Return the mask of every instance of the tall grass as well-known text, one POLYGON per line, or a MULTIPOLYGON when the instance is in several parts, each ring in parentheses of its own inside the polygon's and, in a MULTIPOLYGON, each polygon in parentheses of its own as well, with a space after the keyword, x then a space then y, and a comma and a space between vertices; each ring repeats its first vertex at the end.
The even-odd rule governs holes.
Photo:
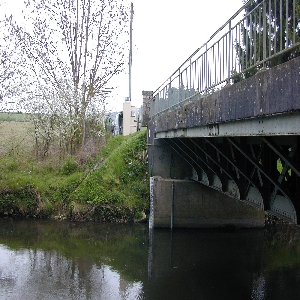
POLYGON ((69 156, 65 161, 58 161, 53 157, 43 161, 37 161, 31 156, 23 153, 8 152, 0 157, 0 214, 13 214, 29 216, 51 216, 82 220, 98 220, 120 222, 131 221, 147 213, 149 196, 148 183, 148 170, 145 132, 139 132, 128 137, 118 136, 109 140, 106 145, 99 152, 97 157, 81 165, 77 156, 69 156))
POLYGON ((0 157, 4 155, 15 155, 13 154, 19 155, 23 154, 27 156, 33 149, 34 143, 33 136, 28 133, 32 130, 32 126, 30 122, 8 121, 2 121, 0 124, 0 157))

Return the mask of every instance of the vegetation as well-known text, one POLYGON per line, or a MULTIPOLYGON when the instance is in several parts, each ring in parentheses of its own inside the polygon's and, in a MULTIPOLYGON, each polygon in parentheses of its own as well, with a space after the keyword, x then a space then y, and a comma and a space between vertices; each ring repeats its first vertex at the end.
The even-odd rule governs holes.
MULTIPOLYGON (((50 221, 42 222, 28 222, 24 220, 13 221, 9 218, 7 218, 0 223, 1 228, 0 233, 0 243, 5 245, 11 249, 16 250, 29 248, 33 250, 34 256, 37 250, 50 251, 54 251, 61 254, 67 259, 72 259, 82 272, 83 270, 88 273, 92 271, 91 267, 94 265, 101 267, 103 264, 111 266, 119 272, 125 279, 132 280, 140 280, 142 273, 147 271, 148 235, 148 227, 141 224, 134 224, 127 226, 123 226, 120 224, 110 224, 70 222, 54 222, 50 221)), ((51 260, 51 256, 41 258, 51 260)))
MULTIPOLYGON (((14 146, 0 149, 0 215, 14 215, 44 217, 66 218, 74 220, 96 220, 114 222, 129 222, 143 217, 148 210, 149 191, 148 186, 148 172, 146 142, 146 135, 143 131, 126 137, 122 136, 110 138, 105 147, 101 148, 97 156, 83 157, 81 153, 62 159, 56 156, 49 156, 48 159, 38 160, 29 152, 33 150, 24 140, 14 146)), ((18 122, 6 122, 14 125, 18 122)), ((8 136, 5 143, 9 143, 8 136)), ((2 123, 0 129, 6 123, 2 123)), ((19 122, 23 126, 24 123, 19 122)))
POLYGON ((27 114, 21 113, 16 113, 4 112, 0 112, 0 125, 1 123, 1 122, 5 121, 26 122, 29 120, 29 116, 27 114))
POLYGON ((22 18, 11 15, 0 21, 0 27, 5 27, 0 36, 0 109, 9 107, 9 103, 18 102, 18 110, 27 112, 34 127, 34 140, 36 156, 44 158, 53 150, 61 156, 73 155, 80 149, 84 151, 91 146, 99 147, 99 141, 105 134, 104 127, 106 96, 113 89, 107 85, 113 77, 123 71, 126 59, 128 36, 128 16, 129 8, 125 0, 105 0, 101 1, 89 0, 33 0, 24 2, 22 18), (9 86, 9 94, 5 92, 9 86))

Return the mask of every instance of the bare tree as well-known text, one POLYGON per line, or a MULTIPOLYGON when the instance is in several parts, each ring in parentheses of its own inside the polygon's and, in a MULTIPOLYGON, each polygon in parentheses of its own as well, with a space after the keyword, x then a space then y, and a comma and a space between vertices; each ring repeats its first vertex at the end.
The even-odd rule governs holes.
MULTIPOLYGON (((28 91, 30 95, 29 100, 33 99, 40 101, 39 105, 25 105, 39 114, 37 108, 42 106, 44 115, 50 115, 54 112, 60 121, 59 117, 65 114, 76 123, 76 143, 84 146, 86 139, 86 124, 90 114, 95 111, 95 106, 100 111, 105 98, 105 89, 110 79, 122 71, 124 63, 128 38, 128 16, 129 6, 126 6, 127 0, 26 0, 26 6, 31 15, 26 20, 27 27, 19 25, 10 18, 9 23, 12 37, 14 36, 22 52, 27 58, 27 70, 31 80, 33 79, 35 88, 28 91)), ((24 98, 24 104, 28 100, 24 98)))

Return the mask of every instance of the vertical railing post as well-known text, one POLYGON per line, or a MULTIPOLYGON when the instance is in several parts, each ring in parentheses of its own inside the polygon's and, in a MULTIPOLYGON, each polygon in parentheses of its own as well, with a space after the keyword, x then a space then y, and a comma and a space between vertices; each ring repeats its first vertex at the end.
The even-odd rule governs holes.
POLYGON ((176 104, 179 104, 181 99, 180 100, 180 95, 181 81, 181 76, 180 69, 179 67, 178 74, 178 78, 179 82, 178 83, 178 103, 176 104))
POLYGON ((279 50, 280 52, 283 48, 282 42, 283 38, 283 34, 282 31, 283 33, 282 26, 283 28, 282 19, 283 21, 282 14, 282 0, 280 0, 280 24, 279 28, 280 32, 279 35, 280 33, 280 48, 279 50))
MULTIPOLYGON (((268 39, 268 52, 267 56, 270 57, 272 54, 272 26, 273 25, 269 24, 268 33, 267 35, 268 39)), ((272 12, 272 5, 271 0, 269 0, 269 15, 270 17, 268 18, 271 18, 272 12)))
POLYGON ((231 45, 232 41, 231 40, 232 38, 231 33, 232 35, 231 21, 230 19, 229 24, 229 42, 228 49, 229 47, 228 52, 228 82, 229 82, 231 75, 231 45))
POLYGON ((192 83, 192 60, 190 57, 190 63, 189 61, 190 65, 190 69, 189 82, 188 87, 189 85, 188 97, 192 96, 191 95, 192 83))
MULTIPOLYGON (((250 41, 251 41, 250 44, 250 50, 249 61, 250 59, 249 63, 249 67, 250 67, 254 64, 253 59, 253 49, 252 40, 254 40, 253 37, 253 27, 252 16, 252 12, 249 17, 250 29, 250 35, 249 33, 250 41)), ((255 52, 255 47, 254 50, 255 52)))
POLYGON ((293 38, 293 44, 297 43, 296 42, 296 0, 293 0, 293 10, 292 14, 293 24, 293 35, 292 40, 293 38))
POLYGON ((205 63, 204 73, 205 83, 205 94, 206 94, 208 89, 208 85, 207 83, 209 79, 208 78, 208 64, 207 49, 208 51, 207 42, 205 45, 205 57, 204 55, 205 63))
POLYGON ((289 21, 288 8, 289 1, 287 0, 286 1, 286 17, 285 15, 286 23, 286 48, 290 47, 289 46, 289 32, 288 23, 289 21))
MULTIPOLYGON (((277 52, 277 38, 278 34, 276 28, 274 28, 274 54, 278 53, 277 52)), ((278 9, 277 5, 277 1, 275 1, 274 6, 274 17, 275 23, 276 25, 278 20, 278 16, 277 9, 278 9)))
POLYGON ((169 78, 169 82, 168 97, 168 108, 173 105, 173 101, 172 90, 172 77, 169 78))
POLYGON ((266 26, 266 17, 267 19, 266 10, 266 1, 264 1, 263 4, 263 67, 265 67, 265 63, 267 55, 266 54, 267 49, 266 48, 266 41, 267 43, 266 39, 267 37, 266 26))

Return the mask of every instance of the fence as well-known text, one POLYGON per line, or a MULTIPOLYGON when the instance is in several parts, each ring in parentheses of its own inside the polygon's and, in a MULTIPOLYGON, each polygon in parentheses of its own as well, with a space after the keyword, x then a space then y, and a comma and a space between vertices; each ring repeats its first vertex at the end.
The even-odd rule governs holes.
POLYGON ((153 94, 153 100, 150 105, 150 117, 179 106, 190 100, 196 95, 206 95, 212 93, 228 84, 234 84, 251 76, 262 69, 271 67, 300 55, 300 0, 253 0, 248 2, 242 7, 222 26, 211 36, 209 40, 194 52, 153 94))

